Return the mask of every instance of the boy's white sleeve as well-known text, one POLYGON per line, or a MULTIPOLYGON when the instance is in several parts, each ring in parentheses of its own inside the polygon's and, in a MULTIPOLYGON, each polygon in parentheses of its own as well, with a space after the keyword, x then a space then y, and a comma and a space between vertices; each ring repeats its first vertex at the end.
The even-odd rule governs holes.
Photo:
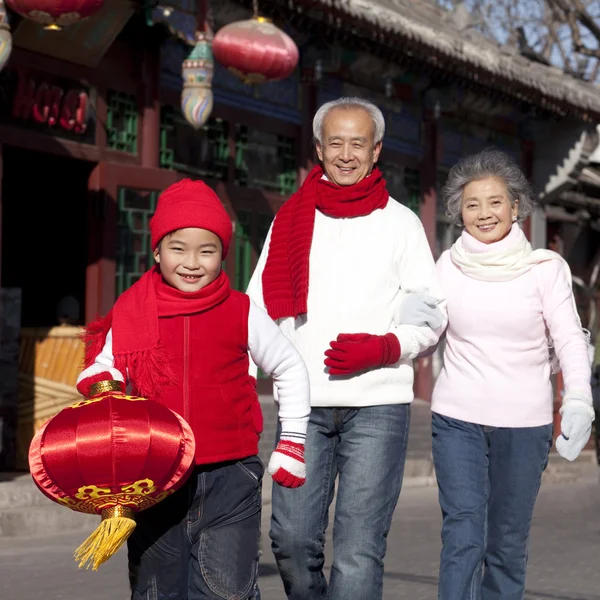
POLYGON ((404 293, 424 292, 439 300, 438 306, 443 316, 442 326, 434 330, 428 327, 398 324, 390 331, 397 336, 400 343, 402 359, 413 359, 430 347, 436 345, 445 329, 447 324, 447 303, 438 278, 434 261, 424 229, 420 221, 415 221, 415 227, 408 236, 398 261, 400 273, 401 289, 404 293))
POLYGON ((281 422, 282 434, 289 438, 296 438, 299 443, 304 443, 310 411, 310 393, 308 373, 304 361, 292 343, 287 339, 267 313, 251 301, 248 322, 248 345, 251 358, 262 371, 273 379, 279 406, 279 418, 281 422))
MULTIPOLYGON (((246 293, 254 304, 263 310, 266 310, 264 302, 262 286, 262 277, 268 254, 271 236, 272 224, 271 224, 264 243, 263 248, 254 271, 247 288, 246 293)), ((256 378, 257 374, 258 368, 250 353, 250 366, 249 371, 250 375, 256 378)))
POLYGON ((124 382, 124 378, 122 373, 118 369, 114 368, 114 358, 112 352, 112 329, 110 329, 107 334, 104 346, 101 352, 97 356, 93 364, 88 367, 81 372, 77 379, 77 385, 78 385, 87 378, 97 375, 108 370, 114 380, 124 382))

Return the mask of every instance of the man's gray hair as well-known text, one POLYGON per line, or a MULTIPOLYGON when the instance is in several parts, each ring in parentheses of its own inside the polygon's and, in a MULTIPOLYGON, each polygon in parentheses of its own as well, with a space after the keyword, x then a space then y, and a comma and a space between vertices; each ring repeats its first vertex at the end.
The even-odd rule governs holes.
POLYGON ((533 212, 535 204, 533 200, 531 187, 525 176, 512 157, 505 152, 492 148, 487 148, 478 153, 464 158, 451 168, 446 182, 442 189, 442 196, 446 206, 446 215, 457 225, 462 225, 462 203, 464 189, 469 183, 489 177, 499 178, 506 186, 511 206, 518 200, 518 221, 522 222, 533 212))
POLYGON ((343 97, 326 103, 321 106, 316 113, 313 120, 313 136, 315 141, 322 145, 322 141, 323 123, 328 113, 332 110, 338 108, 343 108, 348 110, 360 108, 367 111, 373 120, 375 144, 382 142, 385 132, 385 122, 384 117, 381 111, 376 105, 369 101, 359 97, 343 97))

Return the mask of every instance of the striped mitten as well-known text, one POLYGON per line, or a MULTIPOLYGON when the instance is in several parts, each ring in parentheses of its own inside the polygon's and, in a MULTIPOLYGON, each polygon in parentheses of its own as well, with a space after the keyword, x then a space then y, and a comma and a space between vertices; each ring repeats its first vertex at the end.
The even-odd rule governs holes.
POLYGON ((304 484, 306 477, 306 468, 304 459, 305 437, 303 434, 282 432, 279 443, 272 455, 268 465, 268 471, 271 475, 274 481, 283 487, 292 488, 297 488, 304 484))

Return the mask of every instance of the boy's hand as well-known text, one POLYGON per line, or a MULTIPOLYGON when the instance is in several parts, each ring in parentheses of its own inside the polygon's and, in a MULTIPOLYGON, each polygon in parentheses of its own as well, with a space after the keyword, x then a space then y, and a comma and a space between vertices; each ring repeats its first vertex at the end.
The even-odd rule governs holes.
MULTIPOLYGON (((85 377, 76 383, 76 387, 79 393, 88 399, 101 395, 109 390, 104 389, 100 391, 95 390, 94 384, 101 384, 99 383, 110 381, 112 385, 120 389, 117 391, 125 392, 125 384, 120 381, 116 381, 114 375, 108 371, 103 371, 96 374, 85 377)), ((113 386, 112 390, 116 391, 113 386)))
POLYGON ((306 468, 304 460, 304 444, 302 444, 285 439, 281 439, 272 455, 268 465, 268 471, 271 475, 274 481, 283 487, 292 488, 297 488, 304 484, 306 477, 306 468))

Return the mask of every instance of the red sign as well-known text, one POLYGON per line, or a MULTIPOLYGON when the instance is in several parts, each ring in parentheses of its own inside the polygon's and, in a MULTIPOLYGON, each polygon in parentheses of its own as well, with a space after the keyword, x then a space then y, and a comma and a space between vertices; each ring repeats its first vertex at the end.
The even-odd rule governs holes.
POLYGON ((53 127, 57 126, 65 131, 78 134, 85 133, 87 127, 89 104, 89 97, 87 92, 80 88, 66 88, 44 81, 39 81, 23 70, 18 70, 19 80, 12 107, 12 116, 17 119, 30 120, 53 127))

